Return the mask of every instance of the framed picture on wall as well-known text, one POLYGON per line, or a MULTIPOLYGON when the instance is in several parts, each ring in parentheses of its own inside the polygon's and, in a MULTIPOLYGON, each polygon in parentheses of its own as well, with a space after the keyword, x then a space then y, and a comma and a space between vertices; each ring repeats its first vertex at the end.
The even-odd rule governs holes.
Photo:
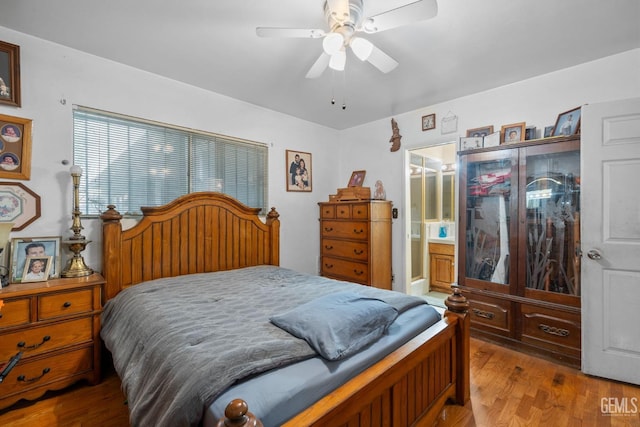
POLYGON ((286 164, 287 168, 286 173, 286 190, 296 192, 312 192, 312 178, 311 153, 292 150, 286 150, 286 164))
POLYGON ((54 236, 51 237, 13 238, 11 242, 10 264, 11 268, 10 277, 10 282, 13 283, 21 282, 26 268, 28 257, 51 257, 48 275, 48 278, 57 278, 60 274, 60 267, 61 263, 60 258, 61 236, 54 236))
POLYGON ((19 52, 19 46, 0 41, 0 104, 5 104, 18 107, 21 107, 20 90, 20 75, 19 52))
POLYGON ((31 134, 32 120, 28 119, 4 115, 0 115, 0 178, 6 178, 24 180, 30 180, 31 162, 31 134))

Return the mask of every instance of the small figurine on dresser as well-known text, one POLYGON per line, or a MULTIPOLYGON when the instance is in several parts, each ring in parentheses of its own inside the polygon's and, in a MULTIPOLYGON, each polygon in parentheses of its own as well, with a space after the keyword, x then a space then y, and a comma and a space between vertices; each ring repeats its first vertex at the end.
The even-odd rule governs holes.
POLYGON ((386 200, 386 193, 383 184, 381 180, 377 180, 375 184, 375 189, 373 197, 373 199, 380 200, 386 200))

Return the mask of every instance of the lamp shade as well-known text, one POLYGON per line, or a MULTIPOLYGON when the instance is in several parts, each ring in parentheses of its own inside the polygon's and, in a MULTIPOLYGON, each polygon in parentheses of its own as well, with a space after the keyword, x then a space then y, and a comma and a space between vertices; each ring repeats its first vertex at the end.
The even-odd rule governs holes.
POLYGON ((344 45, 344 36, 339 33, 332 32, 326 35, 323 41, 323 50, 329 55, 333 55, 342 49, 344 45))
POLYGON ((345 70, 346 58, 346 52, 342 49, 331 56, 329 63, 329 67, 334 70, 341 71, 345 70))
POLYGON ((0 248, 4 248, 9 239, 10 233, 15 223, 11 222, 0 222, 0 248))

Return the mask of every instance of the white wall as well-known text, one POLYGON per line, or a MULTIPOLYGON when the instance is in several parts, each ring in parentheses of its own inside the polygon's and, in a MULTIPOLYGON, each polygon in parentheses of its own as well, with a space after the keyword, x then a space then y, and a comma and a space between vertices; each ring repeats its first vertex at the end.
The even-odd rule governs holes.
MULTIPOLYGON (((454 141, 468 129, 492 124, 497 129, 504 124, 525 121, 540 128, 554 123, 558 113, 586 103, 640 96, 640 49, 635 50, 482 93, 431 106, 425 99, 425 108, 396 116, 402 137, 402 149, 394 154, 389 151, 391 134, 390 117, 340 132, 80 52, 0 27, 0 40, 19 45, 21 49, 22 108, 0 105, 0 114, 33 119, 32 178, 22 183, 42 197, 42 217, 21 231, 13 233, 11 237, 70 236, 71 180, 63 160, 72 161, 72 105, 76 104, 211 132, 262 142, 269 144, 269 205, 277 208, 281 216, 281 266, 315 274, 319 247, 317 202, 328 200, 328 195, 345 186, 353 170, 367 170, 365 185, 372 186, 378 178, 385 184, 387 196, 400 211, 400 218, 394 221, 393 249, 394 289, 405 290, 404 209, 404 158, 407 149, 454 141), (312 152, 313 191, 309 193, 290 193, 285 190, 286 170, 285 149, 312 152), (440 134, 440 120, 450 111, 458 116, 458 133, 446 135, 440 134), (437 129, 421 132, 421 116, 436 112, 437 129), (340 163, 336 174, 336 157, 340 163)), ((96 269, 101 270, 100 220, 83 220, 85 235, 93 241, 84 253, 86 264, 96 269)))
MULTIPOLYGON (((64 159, 72 161, 72 106, 76 104, 200 130, 208 131, 269 144, 269 206, 275 206, 280 214, 281 226, 281 265, 310 273, 317 272, 316 259, 319 245, 318 230, 318 201, 328 200, 328 194, 334 193, 337 185, 333 164, 338 146, 338 131, 320 126, 106 60, 0 27, 0 40, 20 46, 22 108, 0 105, 0 114, 33 119, 33 134, 31 180, 21 182, 41 197, 42 216, 23 230, 12 233, 11 237, 70 236, 72 200, 69 166, 61 164, 64 159), (312 168, 313 191, 309 193, 294 193, 285 191, 286 174, 285 149, 297 150, 312 153, 312 168)), ((96 270, 101 270, 101 225, 99 220, 83 220, 84 234, 93 241, 83 254, 87 264, 96 270)))
POLYGON ((402 150, 391 153, 389 141, 392 134, 389 118, 373 122, 341 132, 341 182, 346 182, 352 170, 367 169, 364 186, 372 186, 376 179, 381 179, 385 186, 387 197, 399 210, 399 219, 393 221, 393 269, 395 277, 394 290, 405 291, 407 285, 406 280, 405 221, 406 194, 405 189, 405 156, 407 150, 457 140, 461 136, 465 136, 468 129, 491 125, 498 131, 502 125, 526 121, 528 126, 536 126, 540 132, 545 126, 554 125, 558 114, 584 104, 640 96, 640 48, 627 52, 473 95, 430 106, 425 99, 426 108, 395 116, 402 136, 402 150), (451 113, 458 116, 457 133, 441 135, 441 119, 451 113), (421 128, 421 116, 436 113, 437 129, 423 132, 421 128))

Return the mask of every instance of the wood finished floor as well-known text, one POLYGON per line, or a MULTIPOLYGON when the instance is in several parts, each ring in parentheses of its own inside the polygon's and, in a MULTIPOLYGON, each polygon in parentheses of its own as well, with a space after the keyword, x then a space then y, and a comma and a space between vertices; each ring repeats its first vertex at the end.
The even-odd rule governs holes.
MULTIPOLYGON (((439 427, 493 427, 506 426, 549 427, 582 426, 586 427, 617 426, 640 427, 640 414, 626 416, 601 414, 601 402, 602 398, 635 399, 640 411, 640 387, 587 376, 577 370, 472 338, 471 343, 471 401, 464 406, 447 405, 434 426, 439 427)), ((112 371, 107 371, 102 383, 96 386, 79 384, 61 392, 48 393, 44 398, 34 402, 20 402, 11 408, 0 411, 0 426, 23 427, 86 426, 125 427, 129 426, 127 409, 118 378, 112 371)))

